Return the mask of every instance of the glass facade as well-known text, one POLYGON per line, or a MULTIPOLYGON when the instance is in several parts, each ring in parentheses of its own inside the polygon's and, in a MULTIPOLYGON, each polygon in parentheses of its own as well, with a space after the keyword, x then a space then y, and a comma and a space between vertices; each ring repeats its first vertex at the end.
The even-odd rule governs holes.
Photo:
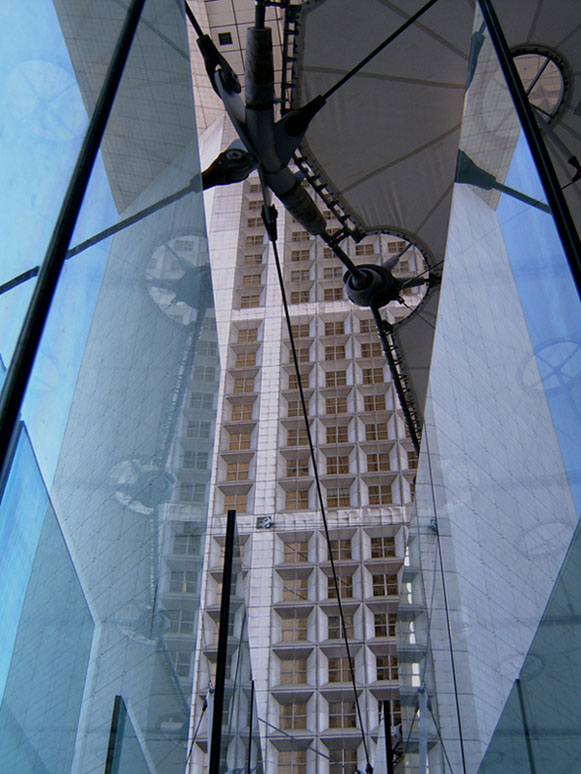
POLYGON ((403 592, 399 643, 411 662, 402 691, 404 719, 403 739, 412 731, 407 746, 409 770, 445 771, 533 771, 550 765, 563 772, 576 755, 576 742, 563 715, 576 714, 578 701, 562 692, 564 671, 576 669, 570 650, 549 654, 548 627, 566 643, 575 633, 574 616, 563 614, 563 600, 578 569, 574 541, 547 610, 543 612, 577 526, 579 503, 578 463, 581 439, 578 338, 581 321, 577 293, 558 232, 486 25, 477 13, 433 358, 422 449, 416 484, 416 512, 410 532, 410 563, 421 571, 403 592), (418 712, 420 687, 426 690, 431 700, 424 713, 418 712))
MULTIPOLYGON (((1 753, 4 772, 183 772, 186 766, 192 679, 216 410, 214 393, 220 377, 185 24, 182 8, 160 0, 148 0, 145 5, 84 199, 21 411, 31 443, 17 448, 2 498, 3 583, 0 663, 3 691, 1 753), (117 746, 108 757, 113 718, 117 717, 117 746)), ((38 0, 30 11, 32 28, 14 2, 2 6, 3 21, 15 34, 2 55, 11 103, 7 118, 14 156, 4 198, 3 228, 8 237, 0 300, 3 324, 0 351, 9 366, 34 279, 19 276, 41 262, 127 11, 114 0, 99 3, 38 0)))

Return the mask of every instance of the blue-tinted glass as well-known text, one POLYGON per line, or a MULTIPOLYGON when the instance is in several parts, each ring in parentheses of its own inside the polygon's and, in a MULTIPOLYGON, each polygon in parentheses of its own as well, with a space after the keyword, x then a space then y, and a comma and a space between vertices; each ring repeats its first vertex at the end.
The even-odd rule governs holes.
MULTIPOLYGON (((4 630, 17 627, 11 642, 2 637, 1 656, 9 662, 0 710, 0 757, 3 771, 9 774, 32 772, 56 774, 70 769, 74 754, 81 702, 84 691, 94 628, 89 609, 53 509, 47 495, 26 433, 22 431, 2 503, 0 518, 3 526, 12 525, 12 537, 23 530, 35 544, 34 551, 21 554, 19 563, 12 552, 8 552, 9 568, 19 587, 25 591, 20 607, 5 611, 2 620, 4 630), (14 508, 14 491, 21 488, 25 490, 19 506, 14 508), (39 514, 42 518, 40 532, 35 525, 39 514)), ((9 590, 9 584, 4 583, 3 588, 9 590)))

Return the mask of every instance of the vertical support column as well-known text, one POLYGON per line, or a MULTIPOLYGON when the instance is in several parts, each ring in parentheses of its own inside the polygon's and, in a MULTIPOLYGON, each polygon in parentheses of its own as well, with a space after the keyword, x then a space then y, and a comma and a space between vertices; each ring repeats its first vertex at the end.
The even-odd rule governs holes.
POLYGON ((10 443, 18 421, 26 389, 28 383, 73 232, 97 155, 136 31, 145 0, 132 0, 130 5, 79 154, 33 293, 7 374, 0 401, 0 470, 4 468, 10 443))
POLYGON ((424 687, 418 690, 419 714, 420 718, 419 731, 419 774, 426 774, 427 770, 428 733, 428 697, 424 687))
POLYGON ((386 758, 387 766, 387 774, 394 774, 392 738, 391 725, 391 703, 388 699, 383 702, 383 708, 385 732, 386 758))
POLYGON ((233 554, 235 531, 236 510, 229 510, 227 516, 226 537, 224 557, 220 616, 216 674, 216 683, 214 693, 214 702, 208 774, 220 774, 220 758, 221 738, 223 717, 225 680, 227 663, 228 631, 232 577, 233 554))

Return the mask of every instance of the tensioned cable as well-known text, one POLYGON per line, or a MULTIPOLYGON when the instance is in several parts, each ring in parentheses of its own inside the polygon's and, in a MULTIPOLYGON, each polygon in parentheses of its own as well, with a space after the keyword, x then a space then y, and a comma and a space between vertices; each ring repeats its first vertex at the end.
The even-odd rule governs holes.
POLYGON ((277 213, 274 205, 268 205, 268 197, 266 188, 261 179, 264 204, 262 214, 263 219, 268 236, 273 247, 275 262, 289 338, 303 415, 313 468, 316 488, 329 554, 331 568, 345 645, 349 666, 355 704, 361 732, 361 736, 366 758, 366 771, 371 773, 373 769, 370 762, 369 754, 355 678, 354 664, 350 649, 334 558, 324 502, 306 404, 293 332, 277 245, 276 222, 277 213))
POLYGON ((466 764, 460 706, 459 701, 457 676, 453 645, 452 644, 452 631, 448 599, 442 555, 442 550, 438 520, 438 514, 436 501, 430 450, 429 447, 428 431, 425 434, 425 443, 430 482, 430 487, 433 511, 436 522, 436 539, 438 550, 439 567, 441 579, 444 605, 452 674, 459 738, 463 772, 466 774, 467 769, 466 764))
POLYGON ((427 11, 439 0, 430 0, 424 6, 411 16, 379 45, 355 66, 349 71, 333 86, 322 95, 325 100, 340 88, 358 72, 370 61, 407 29, 411 26, 427 11))

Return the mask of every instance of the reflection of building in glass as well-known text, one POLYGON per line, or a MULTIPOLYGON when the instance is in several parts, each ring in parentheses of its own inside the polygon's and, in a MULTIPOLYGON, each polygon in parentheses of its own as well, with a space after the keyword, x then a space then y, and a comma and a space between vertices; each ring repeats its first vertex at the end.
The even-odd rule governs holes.
MULTIPOLYGON (((296 351, 330 537, 324 536, 315 472, 270 248, 263 232, 258 177, 207 193, 209 251, 202 202, 184 16, 174 3, 147 1, 73 240, 77 247, 66 264, 22 412, 19 436, 1 481, 0 756, 6 771, 202 772, 208 745, 209 685, 215 676, 226 510, 237 510, 240 544, 229 634, 224 757, 229 770, 241 769, 253 737, 252 771, 335 774, 365 769, 366 750, 379 772, 386 738, 381 714, 388 701, 403 772, 484 771, 574 770, 578 760, 578 651, 579 335, 578 303, 558 236, 567 216, 556 207, 560 187, 575 217, 579 217, 579 33, 571 2, 540 3, 532 20, 525 0, 498 8, 513 57, 558 183, 539 184, 537 151, 531 156, 486 24, 469 4, 438 0, 313 120, 297 162, 316 186, 328 225, 358 228, 345 248, 356 264, 398 258, 394 275, 419 278, 386 310, 424 429, 421 454, 413 450, 370 315, 344 300, 342 271, 328 247, 309 236, 279 208, 279 245, 296 351), (350 643, 357 687, 354 692, 342 628, 350 643), (131 220, 112 236, 115 218, 131 220), (438 266, 446 260, 440 296, 438 266)), ((40 3, 23 31, 21 8, 13 10, 13 46, 0 55, 1 82, 6 83, 3 232, 5 251, 0 297, 1 355, 9 365, 34 278, 51 232, 126 11, 114 0, 72 6, 60 1, 40 3)), ((277 50, 276 74, 285 83, 284 104, 323 92, 409 14, 408 3, 363 1, 331 0, 306 3, 296 26, 297 6, 269 8, 277 43, 288 42, 285 61, 277 50)), ((251 0, 192 2, 204 26, 240 72, 243 64, 243 29, 252 19, 251 0)), ((209 161, 235 138, 192 52, 202 155, 209 161)))

